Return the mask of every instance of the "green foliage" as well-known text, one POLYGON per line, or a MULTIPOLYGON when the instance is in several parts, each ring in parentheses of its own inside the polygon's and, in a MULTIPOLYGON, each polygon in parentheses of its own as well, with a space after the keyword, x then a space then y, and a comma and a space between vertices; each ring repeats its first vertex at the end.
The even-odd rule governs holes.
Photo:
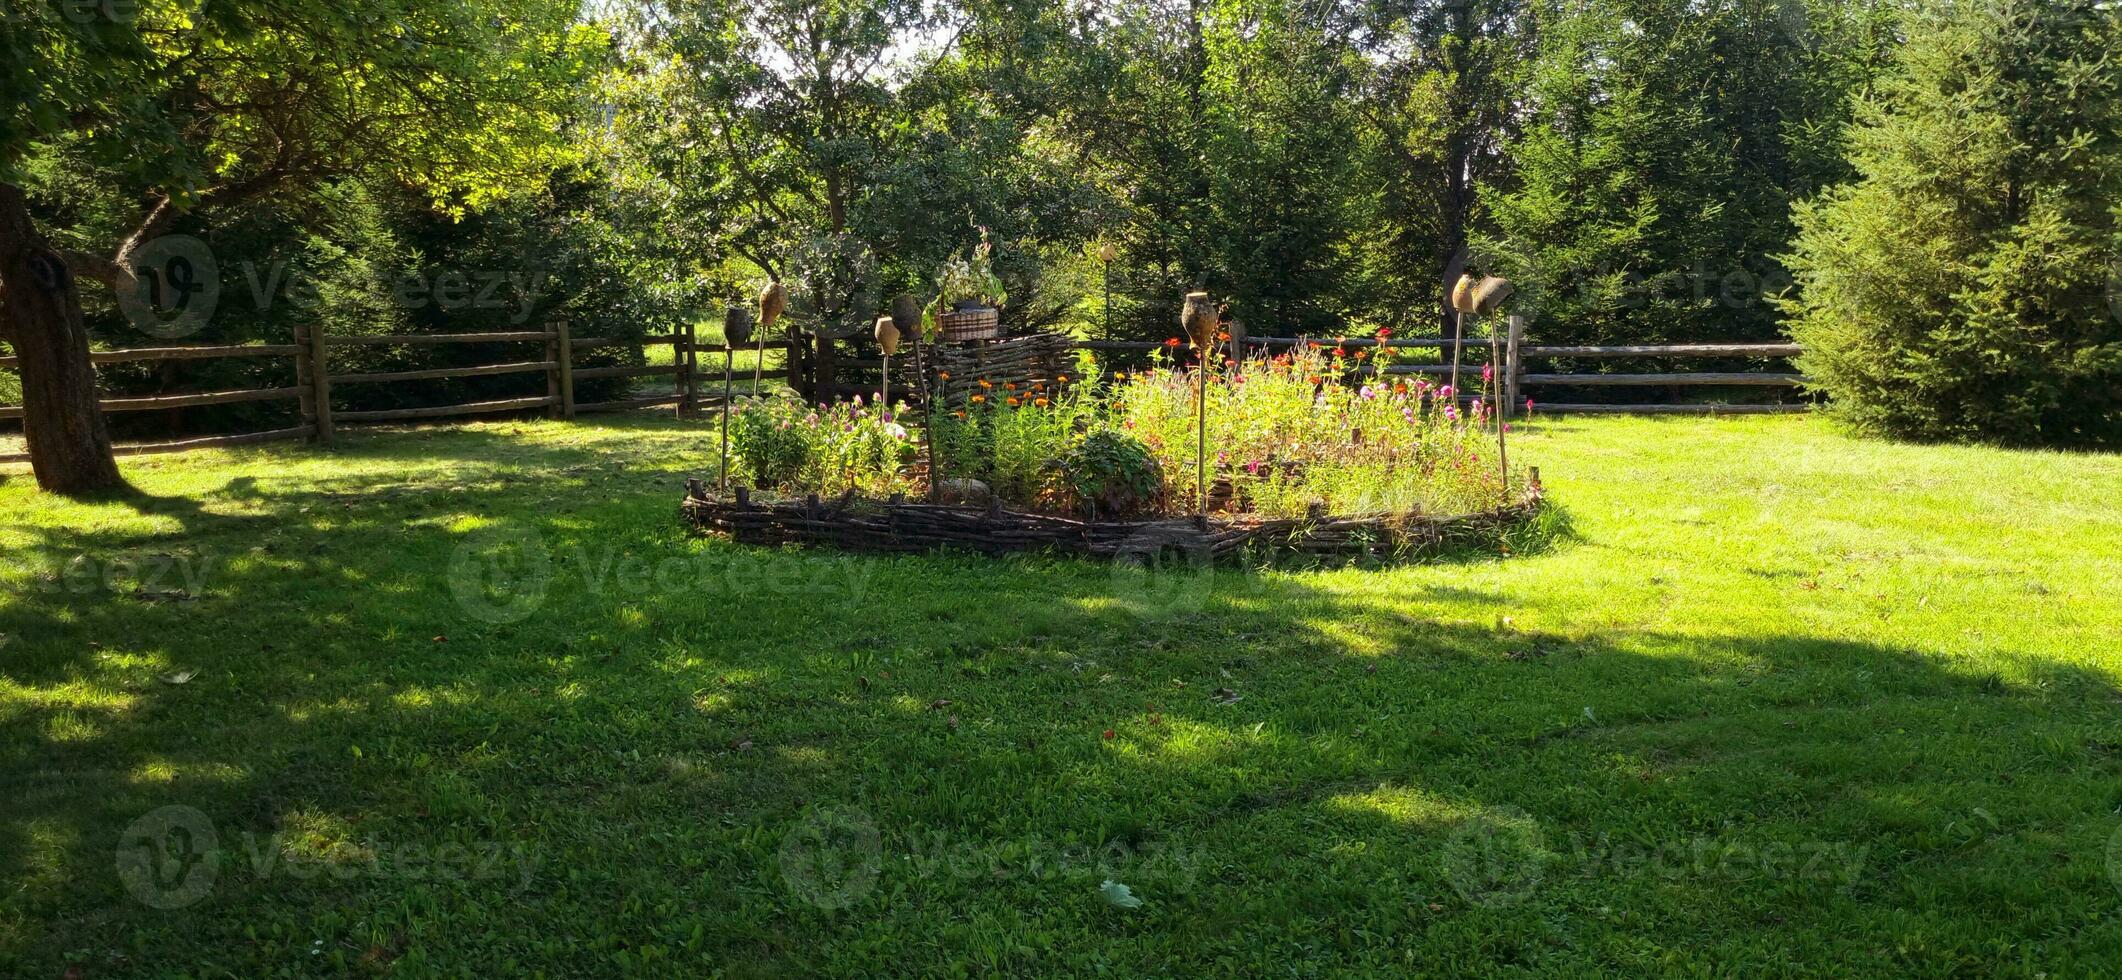
POLYGON ((903 471, 914 460, 915 444, 909 430, 895 420, 903 405, 887 409, 864 406, 860 401, 845 405, 809 407, 792 398, 777 397, 748 400, 730 414, 732 478, 769 491, 838 494, 850 489, 872 496, 884 496, 909 489, 903 471))
POLYGON ((2122 251, 2122 62, 2122 12, 2095 0, 1960 0, 1940 6, 1919 21, 1895 73, 1863 108, 1852 136, 1857 182, 1836 188, 1799 214, 1800 235, 1792 261, 1803 289, 1791 305, 1793 337, 1807 348, 1800 366, 1832 397, 1832 410, 1867 430, 1927 439, 1991 439, 2017 443, 2113 445, 2122 438, 2122 304, 2116 291, 2122 251))
POLYGON ((1724 0, 1706 5, 1682 0, 1615 0, 1594 3, 1554 2, 1539 6, 1540 51, 1525 80, 1527 124, 1506 147, 1513 167, 1483 190, 1491 222, 1480 237, 1482 256, 1522 283, 1519 310, 1537 315, 1540 337, 1556 342, 1615 343, 1772 339, 1779 334, 1775 301, 1789 290, 1790 276, 1776 258, 1791 240, 1791 204, 1847 172, 1835 134, 1849 115, 1850 95, 1865 83, 1891 37, 1891 8, 1791 0, 1724 0))
POLYGON ((1164 500, 1163 467, 1145 443, 1123 432, 1107 428, 1089 433, 1047 464, 1050 493, 1068 508, 1091 518, 1123 519, 1158 511, 1164 500))

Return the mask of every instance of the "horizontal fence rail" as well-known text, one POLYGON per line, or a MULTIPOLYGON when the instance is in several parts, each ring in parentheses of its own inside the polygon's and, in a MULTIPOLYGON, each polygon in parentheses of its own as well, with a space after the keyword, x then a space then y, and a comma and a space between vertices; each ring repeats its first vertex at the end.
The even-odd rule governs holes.
MULTIPOLYGON (((786 377, 808 399, 873 394, 874 386, 834 382, 834 365, 876 372, 886 366, 880 358, 835 358, 833 341, 802 339, 767 340, 739 346, 699 343, 692 327, 640 338, 571 337, 565 320, 540 330, 422 335, 331 335, 312 327, 297 327, 296 343, 138 348, 91 352, 94 365, 234 358, 288 358, 295 367, 295 386, 103 398, 97 403, 104 412, 141 412, 254 402, 298 401, 301 424, 259 432, 205 436, 115 447, 117 455, 132 456, 296 440, 331 441, 339 424, 412 421, 542 410, 555 419, 571 419, 582 413, 673 406, 680 417, 693 417, 705 405, 720 404, 719 391, 704 395, 701 388, 764 375, 764 365, 703 374, 700 357, 787 353, 786 377), (331 408, 335 386, 385 385, 539 373, 546 378, 545 394, 425 407, 338 411, 331 408), (539 354, 480 365, 333 374, 329 357, 335 349, 475 345, 542 345, 539 354), (576 401, 576 381, 671 377, 673 390, 593 402, 576 401), (672 364, 575 366, 578 353, 600 348, 649 348, 671 346, 672 364)), ((1510 317, 1502 338, 1234 337, 1242 347, 1273 350, 1307 347, 1347 350, 1380 348, 1480 352, 1461 366, 1474 375, 1491 355, 1501 362, 1507 411, 1522 408, 1525 388, 1558 387, 1627 390, 1703 387, 1796 388, 1807 383, 1804 375, 1787 371, 1706 371, 1654 373, 1526 370, 1528 360, 1716 359, 1786 360, 1802 353, 1801 346, 1785 343, 1709 343, 1654 345, 1527 345, 1524 318, 1510 317)), ((1539 403, 1539 413, 1628 414, 1771 414, 1809 411, 1811 403, 1539 403)), ((1449 376, 1449 363, 1395 363, 1350 369, 1349 377, 1449 376)), ((1143 353, 1168 348, 1164 341, 1076 341, 1074 349, 1100 353, 1143 353)), ((902 352, 889 366, 908 380, 893 382, 893 395, 918 391, 911 374, 918 357, 902 352)), ((0 405, 0 421, 20 420, 23 408, 0 405)), ((0 464, 27 462, 27 453, 0 454, 0 464)), ((0 369, 17 367, 16 357, 0 357, 0 369)))
MULTIPOLYGON (((553 418, 574 418, 578 413, 674 406, 681 417, 693 416, 706 401, 700 385, 725 381, 725 373, 704 374, 699 367, 699 356, 790 350, 790 342, 770 340, 738 347, 699 344, 692 327, 642 338, 570 337, 567 322, 558 321, 541 330, 417 335, 332 335, 310 326, 297 326, 295 343, 136 348, 90 352, 93 365, 242 358, 286 358, 292 360, 297 382, 290 387, 101 398, 98 406, 107 413, 152 411, 251 402, 299 401, 301 424, 264 431, 115 446, 116 455, 131 456, 297 440, 332 441, 338 425, 444 419, 544 409, 553 418), (386 385, 537 373, 547 377, 545 394, 438 406, 337 411, 331 406, 335 388, 350 385, 386 385), (543 346, 540 354, 487 364, 389 371, 333 373, 330 354, 339 350, 481 344, 543 346), (575 380, 644 378, 671 377, 673 391, 584 403, 575 399, 575 380), (574 367, 578 354, 596 348, 650 348, 673 347, 673 364, 574 367)), ((0 421, 20 420, 25 412, 20 406, 0 406, 0 421)), ((0 453, 0 464, 29 462, 28 453, 0 453)), ((749 379, 761 369, 728 371, 728 380, 749 379)), ((17 367, 17 357, 0 357, 0 369, 17 367)))

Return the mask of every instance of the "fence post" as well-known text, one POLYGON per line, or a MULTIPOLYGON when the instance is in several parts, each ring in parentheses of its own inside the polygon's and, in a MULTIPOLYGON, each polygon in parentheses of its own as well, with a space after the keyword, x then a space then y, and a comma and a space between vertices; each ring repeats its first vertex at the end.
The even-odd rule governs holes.
POLYGON ((315 406, 315 382, 312 374, 308 343, 308 326, 298 322, 294 328, 294 342, 298 349, 293 357, 298 395, 298 404, 301 424, 311 430, 310 441, 316 441, 318 419, 315 406))
POLYGON ((687 319, 676 340, 679 347, 673 359, 680 365, 681 398, 678 413, 681 418, 693 418, 697 412, 697 374, 698 370, 696 325, 691 319, 687 319))
POLYGON ((328 338, 321 324, 310 324, 306 330, 309 365, 309 375, 312 391, 311 399, 316 441, 321 444, 331 444, 335 438, 330 395, 331 382, 328 357, 328 338))
POLYGON ((1526 321, 1522 315, 1513 314, 1508 319, 1505 377, 1506 377, 1505 418, 1512 417, 1518 412, 1517 406, 1521 403, 1521 382, 1523 367, 1520 350, 1526 321))
POLYGON ((813 400, 819 402, 831 402, 836 400, 835 361, 834 341, 821 332, 816 337, 816 356, 813 377, 814 392, 813 400))
POLYGON ((550 403, 547 412, 548 418, 555 420, 563 418, 564 411, 560 399, 560 366, 563 343, 556 324, 547 324, 546 331, 545 358, 551 365, 546 372, 546 393, 550 403))
POLYGON ((552 325, 558 355, 557 362, 557 371, 560 418, 571 421, 576 416, 572 364, 572 344, 569 321, 557 320, 552 325))
POLYGON ((792 323, 787 329, 784 346, 784 358, 790 387, 809 400, 812 392, 807 371, 807 362, 800 332, 792 323))

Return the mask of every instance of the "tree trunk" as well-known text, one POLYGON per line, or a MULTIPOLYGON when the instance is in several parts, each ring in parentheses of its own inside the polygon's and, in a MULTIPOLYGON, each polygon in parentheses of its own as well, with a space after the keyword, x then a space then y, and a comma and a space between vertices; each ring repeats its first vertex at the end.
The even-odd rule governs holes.
POLYGON ((97 403, 97 388, 85 326, 73 274, 32 225, 25 195, 18 187, 0 181, 0 332, 15 348, 23 392, 23 429, 36 479, 44 490, 67 495, 123 487, 104 420, 97 403))

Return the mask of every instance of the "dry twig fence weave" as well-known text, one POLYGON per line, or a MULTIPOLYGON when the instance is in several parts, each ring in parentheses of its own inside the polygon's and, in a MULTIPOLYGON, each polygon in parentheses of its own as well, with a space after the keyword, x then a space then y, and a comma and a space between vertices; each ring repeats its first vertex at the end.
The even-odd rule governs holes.
POLYGON ((1391 559, 1429 553, 1439 548, 1492 543, 1498 534, 1533 521, 1543 506, 1537 468, 1525 493, 1507 504, 1482 512, 1456 515, 1408 514, 1332 515, 1317 511, 1302 519, 1220 514, 1144 521, 1090 521, 1006 509, 994 502, 985 508, 928 504, 895 496, 887 500, 860 498, 851 491, 828 503, 813 495, 801 500, 755 500, 745 487, 724 498, 699 480, 689 480, 680 512, 696 532, 722 534, 741 544, 816 546, 856 552, 919 553, 952 548, 994 555, 1032 551, 1114 560, 1152 559, 1165 553, 1204 563, 1246 556, 1330 560, 1391 559))
MULTIPOLYGON (((673 333, 642 338, 572 337, 564 320, 533 331, 407 335, 332 335, 314 328, 298 327, 294 344, 139 348, 91 352, 92 364, 235 358, 289 358, 297 380, 294 386, 100 399, 98 404, 105 413, 148 411, 250 402, 297 401, 301 424, 267 431, 207 436, 113 447, 118 456, 136 456, 297 440, 331 443, 339 426, 350 423, 403 422, 541 410, 553 418, 570 419, 582 413, 671 405, 685 418, 720 398, 702 396, 701 385, 723 381, 721 373, 703 374, 699 367, 700 355, 725 353, 721 345, 701 345, 690 327, 673 333), (546 377, 545 394, 451 405, 335 412, 332 402, 335 389, 350 385, 403 384, 439 380, 541 373, 546 377), (355 347, 459 345, 463 344, 520 344, 539 352, 534 358, 476 365, 365 373, 331 373, 331 352, 355 347), (579 380, 667 376, 673 379, 672 392, 578 404, 574 385, 579 380), (672 364, 575 368, 577 353, 596 348, 672 346, 672 364)), ((22 408, 0 405, 0 421, 21 419, 22 408)), ((27 453, 0 454, 0 464, 28 462, 27 453)), ((0 368, 15 368, 16 358, 0 357, 0 368)), ((786 342, 767 341, 764 349, 785 350, 786 342)), ((739 352, 761 349, 749 344, 739 352)))

